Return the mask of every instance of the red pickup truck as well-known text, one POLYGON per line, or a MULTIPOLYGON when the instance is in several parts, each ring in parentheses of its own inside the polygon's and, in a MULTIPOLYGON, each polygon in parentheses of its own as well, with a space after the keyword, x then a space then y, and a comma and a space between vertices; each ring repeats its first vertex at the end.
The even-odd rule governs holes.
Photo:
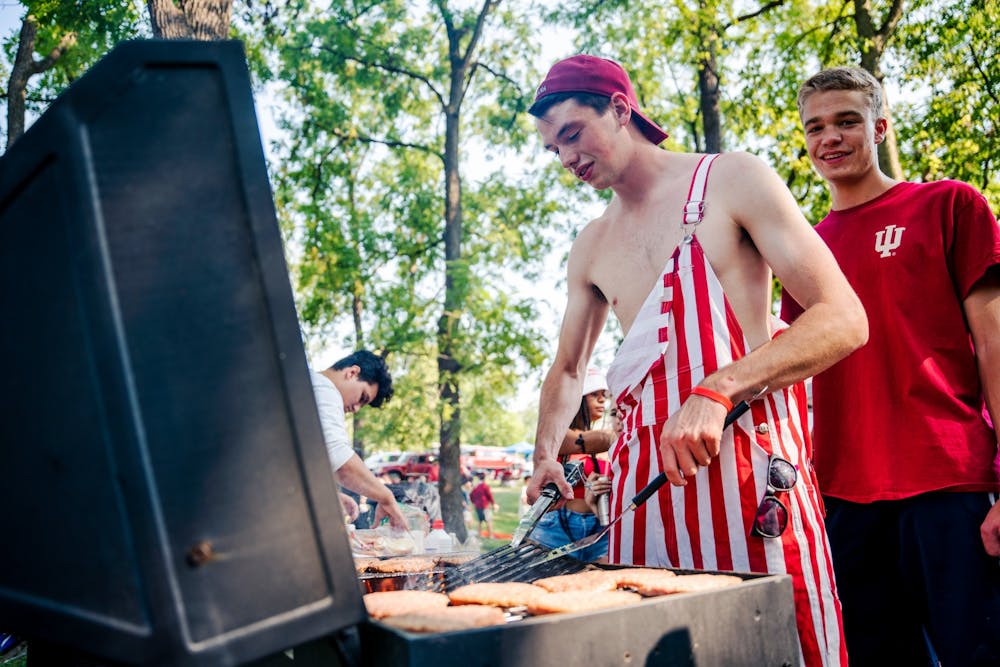
MULTIPOLYGON (((439 455, 435 453, 422 453, 406 452, 396 461, 383 467, 381 473, 386 474, 396 471, 405 479, 412 479, 424 476, 427 481, 436 482, 439 478, 439 455)), ((470 471, 463 456, 460 465, 460 470, 463 477, 470 477, 470 471)))
POLYGON ((394 471, 399 472, 404 478, 416 478, 422 476, 426 476, 427 481, 437 481, 439 477, 438 455, 433 453, 417 453, 405 452, 399 459, 392 464, 384 467, 382 472, 387 474, 394 471))

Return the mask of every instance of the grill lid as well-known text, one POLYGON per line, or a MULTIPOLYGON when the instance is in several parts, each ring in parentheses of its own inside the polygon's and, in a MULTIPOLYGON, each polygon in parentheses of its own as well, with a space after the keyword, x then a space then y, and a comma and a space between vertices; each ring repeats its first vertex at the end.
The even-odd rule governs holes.
POLYGON ((351 556, 316 411, 256 121, 245 57, 239 42, 141 41, 122 44, 65 92, 0 159, 0 276, 11 288, 0 293, 0 345, 13 353, 2 377, 8 413, 19 417, 0 421, 5 466, 16 472, 0 486, 0 502, 8 535, 18 535, 17 548, 0 548, 0 628, 67 646, 119 663, 230 665, 261 657, 365 619, 351 556))

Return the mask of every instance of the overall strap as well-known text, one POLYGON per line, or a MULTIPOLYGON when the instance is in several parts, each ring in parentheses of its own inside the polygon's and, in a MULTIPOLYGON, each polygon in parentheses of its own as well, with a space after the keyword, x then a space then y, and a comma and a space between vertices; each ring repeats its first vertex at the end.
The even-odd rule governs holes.
POLYGON ((703 220, 705 204, 704 199, 710 167, 719 154, 706 154, 700 160, 695 170, 689 190, 687 201, 684 206, 682 228, 688 237, 694 233, 695 229, 703 220))

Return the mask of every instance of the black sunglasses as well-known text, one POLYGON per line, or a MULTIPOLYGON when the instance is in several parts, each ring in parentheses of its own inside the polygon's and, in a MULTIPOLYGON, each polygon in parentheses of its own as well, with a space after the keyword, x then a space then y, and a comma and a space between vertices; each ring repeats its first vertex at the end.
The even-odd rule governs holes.
POLYGON ((783 533, 787 526, 789 515, 788 509, 777 497, 778 493, 789 491, 794 487, 797 481, 797 471, 794 465, 785 459, 772 454, 769 459, 767 477, 767 491, 757 509, 750 533, 754 537, 777 538, 783 533))

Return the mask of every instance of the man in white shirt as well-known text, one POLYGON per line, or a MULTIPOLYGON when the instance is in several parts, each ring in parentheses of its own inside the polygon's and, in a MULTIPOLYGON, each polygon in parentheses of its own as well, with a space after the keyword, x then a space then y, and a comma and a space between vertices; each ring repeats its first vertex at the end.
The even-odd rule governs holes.
POLYGON ((392 380, 383 359, 366 350, 359 350, 338 361, 328 369, 311 372, 315 397, 328 453, 335 478, 341 486, 377 502, 376 524, 384 517, 388 517, 392 526, 401 529, 406 528, 406 523, 391 491, 371 473, 351 445, 346 428, 345 413, 354 413, 366 405, 378 408, 393 395, 392 380))

